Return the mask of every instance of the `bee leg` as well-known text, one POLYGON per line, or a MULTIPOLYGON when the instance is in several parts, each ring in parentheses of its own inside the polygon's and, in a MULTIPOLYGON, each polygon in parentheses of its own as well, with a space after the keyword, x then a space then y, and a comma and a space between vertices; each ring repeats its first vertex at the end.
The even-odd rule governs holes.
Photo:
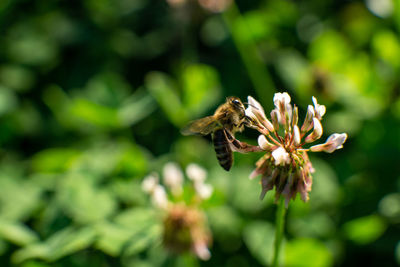
POLYGON ((237 139, 231 134, 226 130, 224 132, 228 141, 229 141, 232 151, 243 153, 255 152, 262 151, 262 150, 259 146, 255 146, 242 142, 237 139))

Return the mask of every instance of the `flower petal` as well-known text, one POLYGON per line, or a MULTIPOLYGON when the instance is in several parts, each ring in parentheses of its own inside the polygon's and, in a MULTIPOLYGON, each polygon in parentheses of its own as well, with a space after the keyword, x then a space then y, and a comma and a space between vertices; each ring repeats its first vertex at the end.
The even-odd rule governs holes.
POLYGON ((186 169, 186 173, 189 179, 195 182, 204 182, 206 178, 207 174, 207 172, 205 169, 198 165, 194 163, 192 163, 188 165, 186 169))
POLYGON ((159 178, 157 173, 151 173, 151 174, 145 177, 142 182, 141 186, 143 191, 147 193, 150 193, 154 191, 154 190, 158 184, 158 182, 159 178))
POLYGON ((273 157, 275 161, 275 165, 278 166, 278 165, 282 165, 290 163, 290 156, 288 152, 282 147, 279 147, 272 152, 272 157, 273 157))
POLYGON ((323 105, 319 105, 317 102, 317 100, 313 95, 312 99, 314 106, 315 112, 315 116, 320 120, 321 120, 326 111, 326 107, 323 105))
POLYGON ((258 144, 262 149, 270 151, 274 146, 274 145, 270 143, 264 135, 260 135, 258 138, 258 144))
POLYGON ((336 133, 328 137, 327 141, 325 143, 317 145, 311 147, 310 150, 314 152, 325 151, 323 152, 331 153, 338 149, 340 149, 344 146, 343 145, 347 138, 347 134, 345 133, 340 134, 336 133))

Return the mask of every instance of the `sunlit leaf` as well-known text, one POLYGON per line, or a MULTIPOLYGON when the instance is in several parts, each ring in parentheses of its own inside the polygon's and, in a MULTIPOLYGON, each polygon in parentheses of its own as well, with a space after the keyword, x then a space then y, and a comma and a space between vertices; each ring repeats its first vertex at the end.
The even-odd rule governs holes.
POLYGON ((218 74, 215 69, 210 66, 206 65, 199 65, 190 65, 184 68, 183 75, 182 74, 183 90, 184 99, 183 103, 184 105, 194 117, 202 113, 214 105, 219 98, 220 94, 221 87, 219 79, 218 74))
POLYGON ((348 222, 343 225, 343 230, 347 238, 358 244, 367 244, 373 242, 381 236, 387 228, 386 223, 382 219, 382 218, 376 215, 370 215, 364 217, 358 218, 348 222))
POLYGON ((27 246, 21 249, 16 251, 12 256, 12 261, 15 263, 20 263, 29 259, 36 258, 51 262, 55 261, 63 257, 76 252, 82 250, 86 248, 92 244, 96 235, 96 231, 92 228, 87 227, 87 228, 76 229, 73 227, 68 227, 58 232, 57 232, 51 236, 45 241, 40 243, 35 243, 27 246))
POLYGON ((0 197, 1 213, 1 217, 12 221, 23 220, 27 219, 41 204, 41 197, 42 189, 30 181, 21 180, 19 177, 6 172, 3 172, 0 176, 0 197))
POLYGON ((19 222, 14 222, 6 220, 0 218, 0 236, 5 239, 17 245, 24 246, 25 246, 36 241, 37 241, 38 237, 37 237, 36 233, 23 224, 19 222))
POLYGON ((295 239, 286 243, 285 250, 285 266, 294 266, 298 267, 302 266, 307 267, 325 267, 333 265, 333 258, 332 254, 323 243, 315 239, 295 239))
POLYGON ((53 148, 51 149, 43 150, 33 156, 31 162, 32 168, 37 172, 41 172, 45 173, 50 172, 61 172, 67 170, 75 159, 80 155, 80 152, 74 149, 70 148, 53 148))
POLYGON ((124 101, 121 107, 118 112, 118 115, 120 119, 122 124, 131 126, 135 124, 152 113, 156 108, 156 103, 153 98, 149 94, 142 90, 141 90, 134 93, 134 94, 124 101))
POLYGON ((165 74, 160 72, 150 72, 146 77, 145 81, 145 85, 152 95, 157 101, 167 116, 175 125, 180 126, 188 120, 188 116, 186 112, 183 108, 181 101, 177 93, 177 86, 171 78, 165 74))
POLYGON ((70 111, 71 115, 84 122, 107 129, 119 127, 121 124, 119 120, 117 110, 103 105, 98 104, 82 98, 77 98, 79 99, 75 99, 70 107, 70 111))
POLYGON ((57 195, 59 203, 65 212, 74 219, 74 221, 84 224, 88 223, 92 223, 103 219, 110 215, 116 208, 116 204, 115 200, 108 191, 99 188, 93 183, 93 179, 89 176, 76 173, 72 173, 65 177, 64 179, 58 190, 59 190, 57 195))
POLYGON ((388 30, 384 30, 376 33, 374 37, 372 42, 375 53, 384 60, 390 64, 395 68, 400 66, 400 40, 396 34, 388 30))

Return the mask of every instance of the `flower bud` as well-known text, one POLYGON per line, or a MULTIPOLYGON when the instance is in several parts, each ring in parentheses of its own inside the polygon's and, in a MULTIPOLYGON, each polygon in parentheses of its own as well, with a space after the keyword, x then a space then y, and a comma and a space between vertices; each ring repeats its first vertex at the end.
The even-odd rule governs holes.
POLYGON ((316 118, 314 118, 313 121, 314 129, 312 133, 306 137, 305 141, 306 143, 310 143, 315 141, 321 137, 323 133, 322 125, 321 125, 320 121, 316 118))

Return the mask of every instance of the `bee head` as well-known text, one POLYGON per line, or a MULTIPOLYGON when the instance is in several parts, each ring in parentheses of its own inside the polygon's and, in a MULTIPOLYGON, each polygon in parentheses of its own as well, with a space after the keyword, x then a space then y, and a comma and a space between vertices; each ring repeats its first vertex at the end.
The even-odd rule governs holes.
POLYGON ((228 97, 227 99, 227 103, 236 110, 240 110, 240 111, 245 109, 244 105, 243 104, 239 98, 237 97, 228 97))

